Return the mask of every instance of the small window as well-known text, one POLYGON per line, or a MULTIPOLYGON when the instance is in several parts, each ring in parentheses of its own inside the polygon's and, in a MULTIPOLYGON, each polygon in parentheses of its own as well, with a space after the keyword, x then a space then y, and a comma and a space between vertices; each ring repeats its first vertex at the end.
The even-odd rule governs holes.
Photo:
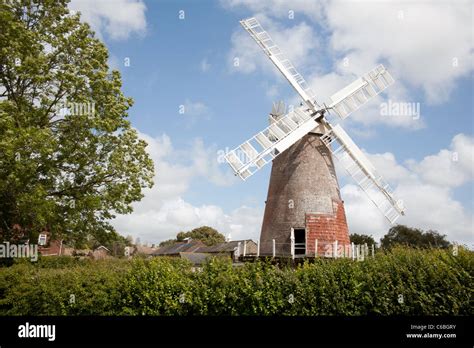
POLYGON ((39 236, 38 241, 38 245, 42 246, 46 245, 47 237, 48 236, 44 233, 41 233, 39 236))

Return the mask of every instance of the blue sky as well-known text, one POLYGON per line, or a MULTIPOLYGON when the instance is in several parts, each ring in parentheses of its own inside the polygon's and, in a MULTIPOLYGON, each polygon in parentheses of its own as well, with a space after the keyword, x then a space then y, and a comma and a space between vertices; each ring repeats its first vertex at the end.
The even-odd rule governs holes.
MULTIPOLYGON (((270 171, 269 165, 245 182, 237 181, 225 163, 217 163, 218 152, 235 147, 267 126, 272 101, 281 99, 290 104, 300 102, 296 94, 239 24, 240 19, 256 16, 309 82, 322 101, 364 73, 383 62, 397 82, 387 92, 350 116, 342 125, 406 202, 407 214, 399 222, 425 229, 435 229, 458 241, 473 245, 474 147, 472 60, 473 51, 472 16, 469 2, 450 3, 404 2, 383 3, 363 2, 294 2, 237 0, 225 1, 97 1, 72 1, 71 8, 80 10, 110 50, 110 66, 122 72, 123 92, 136 101, 130 112, 130 120, 148 142, 157 170, 155 186, 135 208, 135 213, 117 218, 114 224, 121 232, 151 243, 173 237, 178 231, 208 224, 235 238, 258 238, 270 171), (394 103, 412 102, 420 105, 420 117, 380 115, 380 105, 390 99, 394 103), (234 58, 239 58, 239 67, 233 66, 234 58)), ((367 198, 343 173, 338 171, 351 232, 373 234, 378 240, 390 226, 367 198)))

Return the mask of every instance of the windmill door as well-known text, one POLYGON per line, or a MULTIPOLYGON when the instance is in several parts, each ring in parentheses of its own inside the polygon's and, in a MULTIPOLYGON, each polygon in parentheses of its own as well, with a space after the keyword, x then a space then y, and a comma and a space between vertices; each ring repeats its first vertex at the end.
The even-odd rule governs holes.
POLYGON ((295 255, 305 255, 306 253, 306 236, 305 229, 303 228, 296 228, 294 229, 295 247, 295 255))

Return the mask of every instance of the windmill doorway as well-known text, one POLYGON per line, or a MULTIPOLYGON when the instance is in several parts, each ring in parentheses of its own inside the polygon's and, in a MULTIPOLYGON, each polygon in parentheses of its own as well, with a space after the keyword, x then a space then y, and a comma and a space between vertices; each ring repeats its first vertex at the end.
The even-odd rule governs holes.
POLYGON ((295 247, 295 255, 305 255, 306 253, 306 233, 304 228, 296 228, 294 229, 295 247))

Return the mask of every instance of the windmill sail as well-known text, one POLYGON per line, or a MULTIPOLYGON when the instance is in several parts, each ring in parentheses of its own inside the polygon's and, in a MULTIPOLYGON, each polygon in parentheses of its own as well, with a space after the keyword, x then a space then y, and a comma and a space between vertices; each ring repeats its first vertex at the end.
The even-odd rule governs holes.
POLYGON ((259 169, 272 160, 312 130, 317 126, 316 119, 319 114, 312 116, 305 108, 300 107, 280 118, 265 129, 254 136, 250 139, 226 154, 225 158, 232 168, 236 175, 245 180, 259 169))
POLYGON ((404 213, 402 201, 396 201, 390 187, 376 171, 373 165, 339 125, 333 127, 324 120, 324 111, 333 110, 342 120, 394 83, 394 79, 382 64, 333 95, 323 109, 315 101, 314 93, 300 74, 255 18, 250 18, 239 22, 262 49, 267 56, 285 77, 306 103, 306 107, 301 107, 283 116, 284 108, 282 104, 275 104, 270 115, 270 126, 257 134, 227 154, 225 158, 235 172, 241 179, 245 180, 317 127, 322 134, 329 129, 320 139, 341 163, 347 171, 392 224, 404 213))
POLYGON ((329 108, 332 108, 341 119, 345 119, 350 114, 358 109, 372 98, 380 93, 392 84, 394 83, 394 79, 384 67, 383 65, 379 65, 368 73, 355 81, 330 97, 329 108))
POLYGON ((255 18, 251 18, 240 21, 240 22, 243 27, 251 36, 263 50, 264 52, 285 77, 299 94, 311 110, 316 111, 320 108, 315 101, 315 95, 305 80, 292 64, 290 60, 286 57, 278 46, 274 42, 269 35, 255 18))
POLYGON ((391 188, 376 171, 373 165, 341 127, 337 125, 321 137, 322 140, 351 176, 392 224, 398 219, 400 215, 404 215, 403 203, 395 199, 391 188), (331 144, 338 144, 332 148, 331 144))

